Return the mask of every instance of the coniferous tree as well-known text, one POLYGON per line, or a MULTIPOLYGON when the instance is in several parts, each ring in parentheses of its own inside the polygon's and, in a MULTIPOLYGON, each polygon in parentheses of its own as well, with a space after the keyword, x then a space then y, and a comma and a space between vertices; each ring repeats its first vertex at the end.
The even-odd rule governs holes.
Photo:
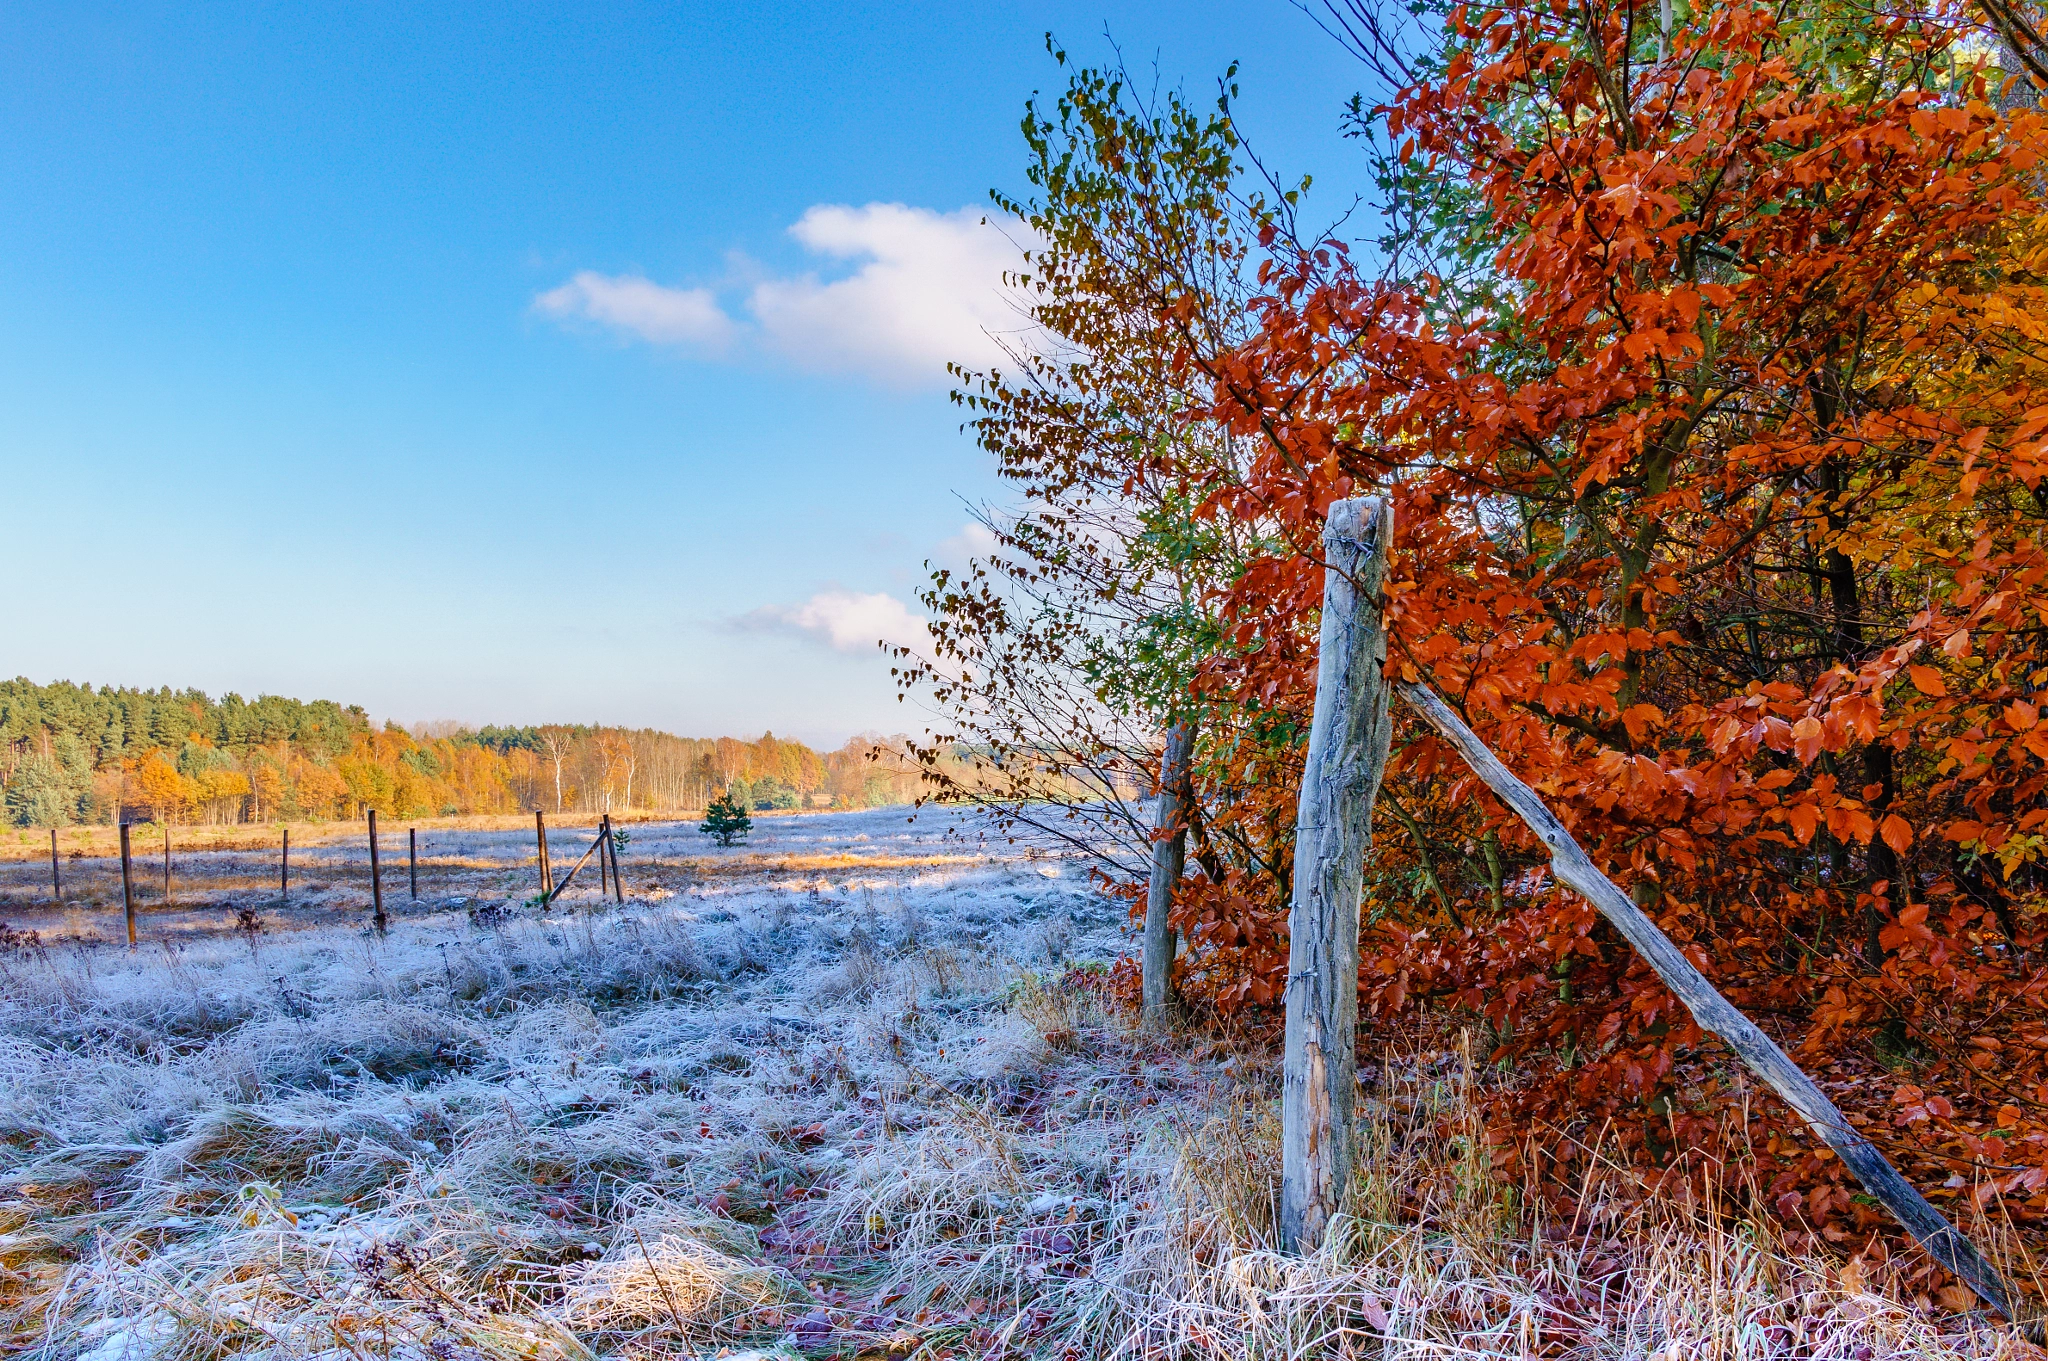
POLYGON ((729 847, 746 838, 751 829, 751 819, 745 807, 727 792, 715 799, 708 808, 706 818, 700 825, 700 830, 713 837, 721 847, 729 847))

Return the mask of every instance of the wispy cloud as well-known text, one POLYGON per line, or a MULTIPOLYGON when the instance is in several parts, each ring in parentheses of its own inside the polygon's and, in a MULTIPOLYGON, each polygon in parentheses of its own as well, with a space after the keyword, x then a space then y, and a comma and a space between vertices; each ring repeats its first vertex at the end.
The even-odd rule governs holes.
POLYGON ((984 524, 978 521, 969 521, 955 534, 941 541, 934 552, 933 561, 939 565, 963 571, 970 560, 987 557, 999 547, 995 534, 984 524))
POLYGON ((754 281, 740 302, 747 320, 743 325, 709 288, 667 288, 638 275, 608 276, 586 271, 535 299, 536 309, 552 317, 597 322, 651 343, 715 350, 742 333, 806 371, 855 373, 898 388, 944 383, 948 361, 983 366, 1002 362, 1000 337, 1017 335, 1027 327, 1014 295, 1002 282, 1005 272, 1020 268, 1027 237, 1020 224, 969 208, 947 213, 899 204, 873 203, 862 206, 822 205, 809 209, 789 230, 811 254, 852 268, 852 273, 828 278, 815 271, 754 281))
POLYGON ((690 346, 713 351, 725 349, 737 330, 710 290, 702 288, 668 288, 636 275, 610 276, 583 270, 561 285, 534 298, 537 311, 560 320, 595 322, 657 344, 690 346))
POLYGON ((930 651, 931 635, 924 622, 915 617, 902 601, 885 593, 862 594, 830 588, 796 605, 764 605, 737 620, 742 629, 791 633, 820 642, 837 651, 852 653, 873 652, 880 644, 908 647, 922 654, 930 651))

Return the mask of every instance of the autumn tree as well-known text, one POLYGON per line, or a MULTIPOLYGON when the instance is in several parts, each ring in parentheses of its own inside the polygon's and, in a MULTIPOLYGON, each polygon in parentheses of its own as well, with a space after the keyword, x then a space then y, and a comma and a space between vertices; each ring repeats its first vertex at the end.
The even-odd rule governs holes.
MULTIPOLYGON (((1234 196, 1237 143, 1225 88, 1207 109, 1174 92, 1144 97, 1121 73, 1079 69, 1051 109, 1032 104, 1025 119, 1030 196, 996 203, 1029 226, 1034 241, 1016 275, 1030 328, 1005 367, 961 375, 960 402, 980 442, 1021 496, 1021 507, 980 511, 990 550, 960 570, 937 570, 923 600, 936 619, 932 657, 900 652, 899 680, 951 724, 917 752, 936 793, 992 807, 1002 820, 1060 838, 1128 874, 1149 863, 1152 824, 1138 796, 1150 793, 1166 728, 1188 720, 1219 744, 1257 739, 1232 724, 1197 720, 1192 677, 1216 637, 1211 598, 1244 557, 1257 527, 1197 517, 1203 486, 1233 478, 1234 451, 1220 428, 1186 419, 1210 398, 1203 378, 1169 362, 1190 343, 1211 351, 1241 342, 1251 331, 1242 268, 1261 209, 1234 196)), ((1214 841, 1234 828, 1197 826, 1198 860, 1220 873, 1214 841)))
MULTIPOLYGON (((1386 602, 1395 669, 1444 693, 1495 750, 1551 802, 1587 849, 1739 1004, 1768 1018, 1809 1063, 1865 1095, 1851 1118, 1903 1134, 1922 1184, 1974 1178, 2021 1223, 2048 1213, 2048 1027, 2039 1022, 2048 832, 2042 527, 2048 520, 2040 114, 1993 101, 2009 88, 1979 10, 1606 5, 1428 10, 1402 35, 1371 9, 1342 9, 1331 22, 1385 80, 1352 108, 1362 145, 1376 148, 1390 241, 1371 247, 1302 230, 1285 198, 1248 208, 1255 287, 1231 316, 1229 255, 1169 263, 1169 286, 1099 293, 1085 277, 1046 275, 1048 299, 1129 318, 1128 346, 1160 376, 1091 407, 1063 389, 983 384, 978 430, 1017 467, 1030 514, 1054 513, 1067 490, 1158 484, 1222 545, 1171 638, 1207 720, 1194 801, 1210 859, 1175 909, 1195 953, 1183 990, 1216 1009, 1271 1003, 1285 983, 1285 853, 1312 692, 1321 520, 1331 501, 1380 489, 1394 496, 1399 534, 1386 602), (1059 441, 1047 409, 1086 428, 1059 441), (1166 439, 1127 438, 1149 419, 1166 439)), ((1497 1097, 1497 1158, 1511 1165, 1532 1126, 1604 1127, 1638 1158, 1661 1164, 1719 1138, 1717 1052, 1593 911, 1550 880, 1541 848, 1421 725, 1403 719, 1380 804, 1384 827, 1366 890, 1362 996, 1390 1023, 1424 1005, 1480 1027, 1517 1076, 1497 1097)), ((1766 1200, 1794 1221, 1858 1232, 1878 1220, 1794 1128, 1755 1153, 1766 1200)), ((995 725, 1066 717, 988 679, 989 639, 1033 639, 990 589, 946 583, 934 597, 995 725)), ((1066 200, 1040 234, 1111 232, 1110 259, 1148 246, 1142 185, 1109 178, 1105 204, 1066 200)), ((1146 146, 1111 118, 1073 126, 1048 165, 1126 164, 1146 146)), ((1014 555, 1030 588, 1065 571, 1057 548, 1014 555)), ((1070 667, 1069 655, 1031 644, 1016 655, 1070 667)), ((1159 712, 1110 689, 1127 721, 1159 712)), ((1112 544, 1112 573, 1143 547, 1112 544)))
MULTIPOLYGON (((2039 551, 2038 114, 2003 116, 1985 99, 1995 78, 1958 53, 1971 13, 1778 12, 1739 4, 1700 9, 1666 32, 1620 5, 1451 12, 1439 51, 1377 108, 1405 218, 1423 238, 1405 274, 1367 275, 1338 242, 1306 247, 1270 230, 1258 340, 1219 357, 1214 416, 1259 450, 1244 482, 1209 503, 1220 516, 1286 514, 1292 546, 1233 582, 1224 614, 1254 648, 1218 656, 1203 679, 1224 694, 1305 698, 1306 674, 1292 646, 1312 624, 1319 569, 1310 537, 1329 501, 1379 484, 1394 490, 1402 533, 1388 607, 1402 674, 1445 691, 1507 762, 1540 787, 1598 859, 1747 1007, 1799 1021, 1807 1059, 1844 1066, 1983 1039, 2040 986, 2023 968, 2029 880, 1983 873, 1981 847, 2021 829, 2041 789, 2026 761, 1986 762, 2023 741, 2038 661, 2015 627, 2031 605, 2039 551)), ((1521 1070, 1524 1118, 1605 1115, 1650 1158, 1713 1138, 1718 1112, 1695 1092, 1710 1048, 1656 979, 1544 871, 1544 851, 1418 728, 1403 739, 1382 800, 1409 836, 1368 889, 1367 995, 1384 1011, 1423 996, 1482 1017, 1521 1070)), ((1869 1222, 1826 1162, 1793 1137, 1762 1162, 1786 1213, 1869 1222)), ((2048 1133, 1966 1061, 1945 1071, 1950 1098, 2039 1143, 2048 1133)), ((1921 1142, 1943 1175, 1982 1165, 1989 1148, 1962 1123, 1921 1142)), ((2047 1171, 2002 1173, 2014 1213, 2032 1216, 2047 1171)), ((1908 1123, 1936 1121, 1907 1086, 1908 1123)))
POLYGON ((193 781, 179 772, 175 765, 165 759, 161 752, 152 752, 136 769, 134 785, 141 802, 150 808, 156 821, 166 823, 177 820, 193 805, 198 793, 193 781))
POLYGON ((564 806, 564 793, 562 773, 563 763, 569 751, 575 733, 572 729, 559 725, 545 725, 535 731, 540 747, 545 753, 553 774, 554 807, 559 812, 564 806))

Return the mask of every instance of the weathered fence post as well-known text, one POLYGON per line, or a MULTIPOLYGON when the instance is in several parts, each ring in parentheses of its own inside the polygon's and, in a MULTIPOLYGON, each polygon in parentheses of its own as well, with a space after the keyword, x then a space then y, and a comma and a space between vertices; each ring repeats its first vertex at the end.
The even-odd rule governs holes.
POLYGON ((1377 497, 1336 502, 1329 510, 1323 537, 1326 567, 1314 714, 1299 800, 1292 892, 1282 1115, 1282 1181, 1279 1230, 1284 1250, 1300 1253, 1318 1248, 1349 1184, 1355 1084, 1359 907, 1372 810, 1390 746, 1389 690, 1382 676, 1387 650, 1378 607, 1393 532, 1391 500, 1377 497))
POLYGON ((535 809, 537 848, 537 860, 540 882, 541 894, 544 899, 552 897, 553 884, 548 855, 547 838, 543 811, 535 809))
POLYGON ((1184 721, 1171 725, 1166 734, 1154 823, 1153 860, 1143 927, 1142 984, 1142 1023, 1147 1030, 1160 1031, 1170 1025, 1174 1004, 1171 974, 1176 952, 1176 937, 1169 920, 1174 890, 1181 878, 1185 867, 1188 767, 1193 745, 1193 724, 1184 721))
POLYGON ((559 885, 548 889, 542 905, 546 907, 567 890, 577 875, 593 854, 597 854, 601 868, 609 836, 608 817, 605 823, 601 825, 598 833, 559 885))
POLYGON ((623 883, 617 849, 617 840, 608 814, 605 823, 605 833, 606 849, 611 861, 612 888, 617 904, 624 905, 623 883))
POLYGON ((607 895, 607 863, 610 851, 610 823, 609 814, 605 813, 601 818, 599 839, 602 845, 599 855, 600 887, 600 899, 607 895))
POLYGON ((1536 793, 1516 777, 1438 695, 1424 685, 1402 684, 1401 694, 1459 753, 1478 776, 1549 847, 1554 877, 1589 901, 1622 934, 1688 1009, 1701 1028, 1720 1037, 1743 1063, 1765 1081, 1858 1178, 1871 1196, 1886 1206, 1930 1254, 1987 1303, 2024 1328, 2038 1346, 2045 1340, 2041 1318, 2023 1319, 2014 1311, 2017 1297, 1994 1267, 1898 1172, 1766 1033, 1724 997, 1634 901, 1602 873, 1536 793))
POLYGON ((409 828, 409 870, 411 899, 416 902, 419 898, 418 881, 417 828, 409 828))
POLYGON ((282 839, 280 865, 281 906, 288 906, 289 898, 289 830, 287 826, 282 831, 282 839))
POLYGON ((52 880, 53 884, 53 899, 59 906, 63 903, 57 829, 53 826, 50 830, 52 880))
POLYGON ((166 906, 170 905, 173 899, 172 884, 172 865, 171 840, 168 821, 163 822, 163 838, 164 842, 163 859, 163 900, 166 906))
POLYGON ((380 937, 386 933, 387 921, 382 901, 376 809, 367 809, 370 865, 373 894, 373 924, 380 937))
POLYGON ((133 950, 137 941, 136 914, 132 865, 130 824, 124 821, 119 828, 120 851, 127 938, 129 947, 133 950))

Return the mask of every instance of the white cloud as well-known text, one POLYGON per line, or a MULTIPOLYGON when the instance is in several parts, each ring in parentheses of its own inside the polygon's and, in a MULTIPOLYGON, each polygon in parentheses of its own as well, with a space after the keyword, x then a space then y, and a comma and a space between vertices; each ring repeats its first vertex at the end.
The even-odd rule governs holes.
POLYGON ((582 270, 565 283, 536 297, 534 308, 560 320, 590 320, 624 331, 653 343, 723 349, 737 330, 710 290, 702 288, 668 288, 637 275, 609 276, 582 270))
POLYGON ((921 654, 930 653, 931 635, 924 622, 915 617, 901 600, 884 593, 860 594, 838 589, 823 590, 801 604, 763 606, 738 621, 745 628, 792 632, 825 643, 837 651, 853 653, 873 652, 880 643, 911 648, 921 654))
POLYGON ((994 533, 978 520, 964 524, 958 533, 941 541, 934 552, 933 561, 938 565, 964 570, 969 560, 988 557, 999 545, 994 533))
POLYGON ((804 368, 858 372, 897 386, 943 381, 948 360, 983 367, 1004 358, 995 337, 1019 331, 1025 324, 1001 277, 1023 264, 1015 224, 987 221, 980 211, 966 208, 949 214, 897 204, 871 204, 858 208, 834 205, 813 206, 790 230, 811 252, 839 260, 865 261, 851 276, 824 282, 814 275, 764 281, 753 288, 748 305, 768 342, 804 368))
POLYGON ((586 270, 535 299, 536 310, 558 319, 595 321, 653 343, 717 350, 744 332, 804 370, 860 374, 898 388, 944 383, 949 360, 980 368, 1004 361, 997 337, 1014 336, 1028 329, 1013 291, 1003 287, 1003 274, 1021 268, 1028 234, 1019 223, 969 208, 947 213, 899 204, 873 203, 862 206, 814 205, 789 230, 811 254, 853 267, 845 277, 823 278, 815 272, 756 280, 743 299, 752 324, 743 327, 708 288, 668 288, 636 275, 607 276, 586 270))

